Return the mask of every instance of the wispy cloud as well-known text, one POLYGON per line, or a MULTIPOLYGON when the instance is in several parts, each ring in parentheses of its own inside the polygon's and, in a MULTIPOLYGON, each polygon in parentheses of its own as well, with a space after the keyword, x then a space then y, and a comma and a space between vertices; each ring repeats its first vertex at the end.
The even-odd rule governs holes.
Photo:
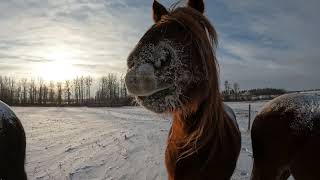
POLYGON ((142 34, 147 28, 151 21, 150 14, 145 12, 150 11, 151 2, 146 6, 144 1, 108 1, 98 0, 94 1, 84 0, 64 0, 59 1, 55 0, 49 1, 36 0, 34 1, 0 1, 0 27, 0 61, 10 64, 12 60, 28 63, 43 63, 54 60, 48 55, 56 53, 67 53, 72 55, 67 60, 71 60, 76 63, 83 63, 89 65, 80 67, 93 74, 99 74, 95 71, 100 68, 99 75, 111 72, 124 73, 126 68, 125 64, 127 54, 131 50, 142 34), (95 63, 103 64, 93 71, 90 65, 95 63))
POLYGON ((280 87, 290 89, 319 88, 318 79, 320 73, 317 69, 320 65, 320 44, 319 46, 320 37, 318 33, 320 29, 320 24, 317 19, 317 13, 320 2, 315 0, 304 2, 296 0, 274 1, 276 0, 267 1, 247 0, 243 1, 231 0, 225 1, 218 0, 208 2, 212 8, 206 10, 209 17, 215 24, 220 35, 220 39, 219 58, 221 66, 222 80, 230 80, 239 82, 244 88, 261 87, 265 86, 272 87, 280 87))

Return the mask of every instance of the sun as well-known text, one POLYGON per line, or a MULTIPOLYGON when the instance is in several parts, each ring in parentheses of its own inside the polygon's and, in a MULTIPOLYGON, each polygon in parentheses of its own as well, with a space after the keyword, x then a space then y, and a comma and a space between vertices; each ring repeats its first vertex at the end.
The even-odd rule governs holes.
POLYGON ((44 80, 49 81, 60 81, 69 80, 75 78, 75 77, 83 75, 83 73, 79 68, 75 67, 70 58, 68 58, 68 54, 59 52, 61 53, 56 53, 47 55, 47 57, 50 61, 43 63, 39 63, 36 67, 36 72, 37 76, 38 76, 44 80))

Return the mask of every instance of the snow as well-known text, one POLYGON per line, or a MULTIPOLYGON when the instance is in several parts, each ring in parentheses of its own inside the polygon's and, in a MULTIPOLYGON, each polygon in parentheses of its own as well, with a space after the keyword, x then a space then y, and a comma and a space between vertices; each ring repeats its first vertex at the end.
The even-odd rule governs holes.
MULTIPOLYGON (((162 180, 167 179, 164 161, 164 154, 167 135, 170 127, 170 118, 154 114, 139 107, 107 108, 51 108, 15 107, 14 110, 23 123, 27 137, 27 153, 26 168, 29 179, 44 180, 59 179, 74 180, 145 180, 162 180)), ((247 130, 248 122, 248 107, 249 103, 227 103, 236 113, 242 135, 242 148, 241 153, 235 173, 233 177, 234 180, 245 180, 249 179, 252 166, 252 152, 250 138, 250 134, 247 130)), ((265 102, 252 103, 252 120, 254 116, 265 103, 265 102)))
POLYGON ((20 108, 14 108, 24 125, 27 137, 27 155, 26 168, 29 179, 36 179, 40 180, 51 179, 81 179, 85 180, 90 179, 137 179, 165 179, 166 173, 162 162, 166 135, 170 125, 170 121, 162 117, 157 116, 142 109, 137 107, 113 108, 20 108))
POLYGON ((302 94, 311 94, 320 95, 320 90, 313 90, 313 91, 299 92, 302 94))
POLYGON ((262 102, 256 102, 252 103, 248 102, 235 102, 227 103, 234 111, 236 115, 239 126, 241 132, 242 140, 242 146, 236 169, 233 176, 232 180, 249 180, 250 178, 252 166, 252 149, 251 144, 250 131, 248 131, 249 111, 249 104, 251 104, 251 125, 253 121, 255 116, 260 110, 266 102, 264 101, 260 101, 262 102))

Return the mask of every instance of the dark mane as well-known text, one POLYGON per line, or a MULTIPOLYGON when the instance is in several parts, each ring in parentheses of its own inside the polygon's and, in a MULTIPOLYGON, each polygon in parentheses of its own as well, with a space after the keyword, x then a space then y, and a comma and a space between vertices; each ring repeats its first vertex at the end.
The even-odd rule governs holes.
MULTIPOLYGON (((225 115, 223 109, 222 101, 219 89, 219 84, 218 65, 215 52, 216 47, 218 43, 217 32, 205 16, 199 12, 191 8, 180 8, 174 9, 167 15, 163 17, 160 23, 163 23, 169 21, 176 21, 184 27, 189 30, 192 41, 193 47, 197 49, 201 56, 201 60, 205 67, 206 75, 204 81, 208 83, 209 92, 208 96, 202 99, 207 99, 203 102, 190 102, 187 108, 182 112, 175 112, 175 114, 184 118, 188 117, 189 115, 198 111, 202 111, 202 114, 196 125, 195 129, 189 136, 185 138, 181 148, 185 148, 188 147, 186 151, 178 158, 180 159, 189 156, 210 142, 214 139, 216 144, 211 146, 215 148, 218 147, 218 144, 222 143, 223 137, 222 128, 223 130, 225 115)), ((212 152, 216 151, 213 148, 212 152)))

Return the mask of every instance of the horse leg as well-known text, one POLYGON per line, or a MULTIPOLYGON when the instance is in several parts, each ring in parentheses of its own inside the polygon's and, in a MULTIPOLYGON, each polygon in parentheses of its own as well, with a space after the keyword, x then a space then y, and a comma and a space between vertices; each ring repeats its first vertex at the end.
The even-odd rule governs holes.
POLYGON ((10 169, 7 176, 7 179, 4 180, 27 180, 27 176, 25 172, 24 168, 15 167, 15 169, 10 169))
POLYGON ((278 179, 282 180, 286 180, 290 177, 291 173, 289 169, 285 169, 280 176, 280 178, 278 179))
POLYGON ((313 134, 310 138, 309 136, 308 141, 297 155, 291 165, 291 171, 293 175, 293 177, 297 180, 319 180, 320 178, 319 164, 320 160, 320 128, 317 130, 319 134, 313 134))
POLYGON ((284 167, 278 164, 271 161, 267 162, 260 162, 254 161, 253 169, 252 171, 251 180, 286 180, 288 179, 290 175, 290 171, 286 170, 285 169, 284 167))
POLYGON ((273 150, 266 148, 267 149, 262 149, 262 147, 258 145, 261 142, 257 142, 253 140, 252 143, 253 149, 253 153, 254 159, 251 180, 287 180, 290 175, 290 170, 289 172, 288 166, 285 159, 283 159, 283 155, 286 152, 282 152, 276 148, 275 147, 277 146, 271 146, 269 147, 274 147, 273 150))

